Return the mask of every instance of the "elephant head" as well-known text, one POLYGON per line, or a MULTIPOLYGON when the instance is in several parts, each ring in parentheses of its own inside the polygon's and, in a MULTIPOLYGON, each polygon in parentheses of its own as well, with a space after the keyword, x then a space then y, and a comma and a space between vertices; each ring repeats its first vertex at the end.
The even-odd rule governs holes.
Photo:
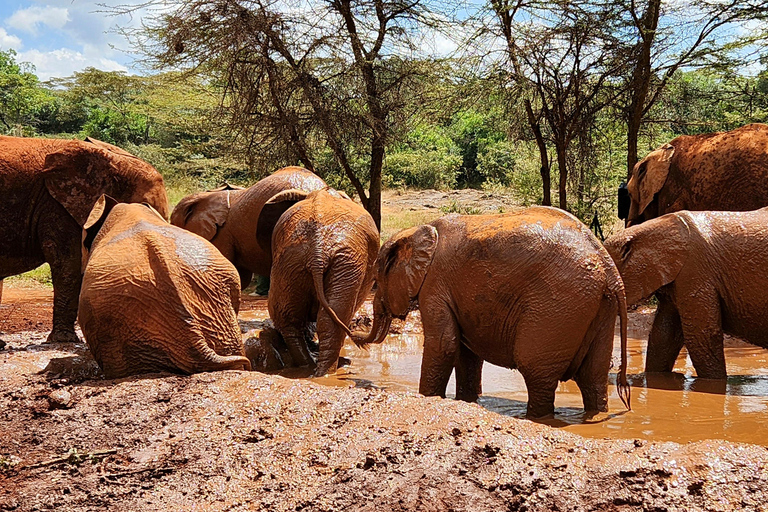
POLYGON ((654 293, 674 281, 685 263, 689 252, 690 230, 684 214, 672 213, 626 229, 606 240, 604 244, 610 255, 616 264, 625 286, 627 304, 632 305, 654 293))
POLYGON ((188 230, 201 236, 207 240, 211 241, 226 222, 233 202, 232 191, 245 190, 241 187, 233 186, 227 183, 220 187, 209 191, 193 194, 182 199, 174 209, 171 215, 171 224, 188 230))
POLYGON ((93 206, 102 194, 108 194, 120 202, 147 203, 153 206, 164 218, 168 218, 169 210, 168 201, 162 177, 151 165, 115 146, 91 139, 83 141, 72 141, 63 148, 46 156, 43 172, 46 187, 53 198, 63 206, 67 211, 81 226, 85 224, 93 206))
POLYGON ((369 333, 355 333, 352 340, 361 347, 371 343, 380 343, 386 338, 392 318, 404 318, 414 307, 437 248, 438 238, 437 229, 431 225, 422 225, 402 231, 394 236, 383 245, 379 252, 377 274, 377 290, 373 301, 374 315, 373 324, 369 333))
POLYGON ((635 165, 628 183, 627 187, 631 200, 627 221, 629 226, 640 217, 653 200, 655 195, 661 190, 667 180, 675 147, 670 144, 666 144, 656 149, 635 165))

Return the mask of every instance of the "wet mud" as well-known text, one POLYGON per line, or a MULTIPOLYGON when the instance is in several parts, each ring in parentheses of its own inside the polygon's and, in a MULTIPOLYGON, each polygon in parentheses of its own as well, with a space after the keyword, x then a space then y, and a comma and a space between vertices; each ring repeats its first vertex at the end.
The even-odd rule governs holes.
MULTIPOLYGON (((641 375, 643 345, 639 340, 631 343, 630 362, 633 375, 633 412, 623 413, 614 388, 608 416, 583 419, 578 391, 567 382, 558 391, 555 428, 517 418, 524 414, 525 394, 519 374, 489 366, 484 373, 485 394, 479 405, 419 396, 411 391, 417 386, 421 344, 418 319, 411 317, 385 343, 366 352, 347 346, 344 353, 353 363, 332 377, 310 380, 232 371, 188 376, 158 374, 106 382, 83 344, 46 344, 47 329, 23 330, 34 315, 18 316, 20 330, 4 328, 7 347, 0 352, 0 510, 543 510, 763 510, 768 486, 768 450, 762 446, 712 440, 684 444, 690 440, 715 438, 759 442, 768 371, 764 351, 729 339, 726 355, 732 377, 724 385, 695 379, 685 357, 678 359, 678 375, 659 381, 641 375)), ((257 333, 266 317, 266 300, 244 295, 240 322, 245 335, 257 333)), ((630 335, 641 340, 649 328, 652 310, 640 309, 630 315, 630 335)), ((14 305, 6 287, 0 318, 14 305)), ((27 302, 44 306, 44 294, 27 302)))

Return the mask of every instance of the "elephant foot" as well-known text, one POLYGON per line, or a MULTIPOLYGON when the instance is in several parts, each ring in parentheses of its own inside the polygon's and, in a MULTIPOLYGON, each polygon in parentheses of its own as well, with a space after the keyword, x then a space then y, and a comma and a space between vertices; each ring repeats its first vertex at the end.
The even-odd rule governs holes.
POLYGON ((697 378, 700 379, 727 380, 727 372, 722 370, 702 371, 701 372, 697 370, 697 378))
POLYGON ((81 341, 77 334, 72 330, 53 330, 49 335, 45 343, 78 343, 81 341))

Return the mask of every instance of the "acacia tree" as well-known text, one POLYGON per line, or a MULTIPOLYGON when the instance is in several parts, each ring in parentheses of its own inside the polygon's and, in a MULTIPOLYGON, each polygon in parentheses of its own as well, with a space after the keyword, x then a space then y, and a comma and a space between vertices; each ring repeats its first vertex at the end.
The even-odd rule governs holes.
POLYGON ((623 11, 625 15, 624 45, 632 51, 627 52, 628 67, 626 95, 621 105, 627 127, 627 173, 631 172, 638 160, 638 139, 641 128, 648 115, 677 71, 683 68, 692 68, 721 62, 738 49, 743 49, 756 42, 761 37, 743 32, 743 26, 736 30, 738 24, 768 18, 768 0, 624 0, 623 11))
POLYGON ((549 163, 546 142, 540 124, 545 122, 549 130, 549 141, 554 147, 559 176, 558 190, 560 209, 567 209, 567 186, 570 167, 569 151, 573 141, 589 134, 597 113, 613 103, 622 89, 614 82, 623 72, 625 65, 622 49, 614 31, 619 17, 617 4, 582 1, 540 2, 536 0, 490 0, 496 24, 490 32, 502 37, 505 44, 505 59, 513 91, 524 96, 523 102, 530 128, 539 147, 544 193, 544 205, 551 204, 549 185, 549 163))
POLYGON ((223 92, 222 111, 229 119, 234 130, 250 151, 273 151, 322 175, 324 171, 316 166, 318 148, 329 148, 365 207, 380 226, 381 176, 385 152, 404 104, 402 96, 418 86, 421 74, 418 61, 406 56, 422 55, 422 30, 435 27, 435 19, 420 0, 328 0, 316 1, 206 0, 175 0, 171 9, 158 14, 140 30, 126 33, 155 66, 181 68, 212 76, 223 92))

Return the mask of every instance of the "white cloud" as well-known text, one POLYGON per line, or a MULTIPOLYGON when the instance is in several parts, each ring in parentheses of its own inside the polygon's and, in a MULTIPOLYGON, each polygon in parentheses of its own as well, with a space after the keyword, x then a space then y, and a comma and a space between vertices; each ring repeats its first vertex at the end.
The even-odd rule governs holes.
POLYGON ((70 19, 68 9, 49 6, 33 6, 28 8, 15 11, 6 21, 7 26, 22 31, 32 34, 36 34, 40 24, 51 28, 60 29, 64 27, 70 19))
POLYGON ((6 30, 0 27, 0 49, 13 49, 18 50, 22 45, 21 39, 13 35, 8 34, 6 30))
POLYGON ((38 50, 19 52, 18 60, 32 63, 35 67, 35 74, 44 81, 54 77, 62 77, 71 76, 74 72, 82 70, 87 67, 94 67, 104 71, 126 71, 126 67, 116 61, 97 55, 91 55, 67 48, 61 48, 48 52, 42 52, 38 50))

